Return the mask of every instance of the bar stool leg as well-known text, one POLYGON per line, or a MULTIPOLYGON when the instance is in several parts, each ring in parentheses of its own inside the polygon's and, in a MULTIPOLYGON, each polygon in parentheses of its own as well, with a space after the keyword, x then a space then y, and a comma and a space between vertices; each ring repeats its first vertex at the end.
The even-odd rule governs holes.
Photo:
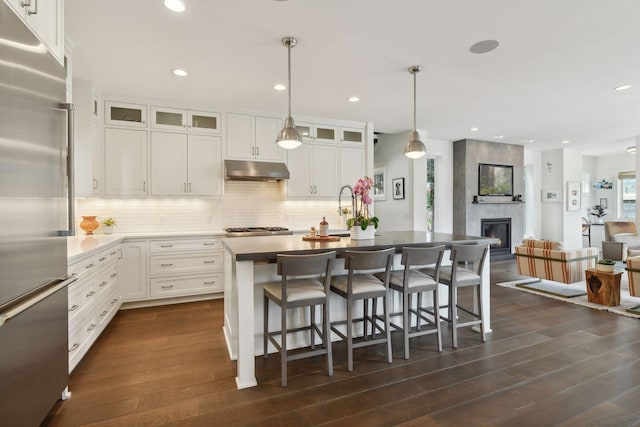
POLYGON ((329 376, 333 376, 333 365, 332 350, 331 331, 331 327, 329 319, 329 305, 327 301, 323 306, 324 313, 323 315, 324 337, 324 343, 326 347, 327 351, 327 358, 328 372, 329 376))
POLYGON ((483 318, 483 311, 481 290, 481 286, 479 283, 477 286, 477 291, 478 311, 478 315, 480 320, 480 324, 481 336, 483 342, 486 342, 485 329, 483 318))
POLYGON ((282 333, 281 338, 281 369, 282 387, 287 387, 287 338, 286 309, 286 305, 281 306, 281 329, 282 333))
POLYGON ((451 318, 452 336, 452 344, 453 348, 457 348, 457 287, 452 283, 450 287, 450 295, 451 297, 449 302, 451 306, 452 310, 451 318))
MULTIPOLYGON (((368 327, 367 320, 369 311, 368 310, 369 306, 368 301, 370 300, 366 299, 363 299, 363 333, 364 339, 368 339, 368 327)), ((374 332, 373 327, 372 325, 372 330, 371 335, 373 336, 374 332)), ((375 300, 373 303, 374 309, 375 307, 375 300)))
POLYGON ((269 309, 269 299, 264 295, 263 316, 263 347, 264 351, 263 356, 266 360, 268 357, 268 323, 269 313, 268 315, 269 309))
POLYGON ((315 328, 312 326, 315 325, 315 306, 309 306, 310 314, 310 326, 311 324, 310 332, 311 346, 310 346, 312 350, 315 349, 315 328))
POLYGON ((422 292, 419 292, 417 295, 417 302, 416 311, 418 314, 416 315, 417 319, 417 330, 420 330, 421 325, 420 310, 422 306, 422 292))
POLYGON ((403 292, 403 324, 404 358, 409 360, 409 341, 410 319, 410 295, 405 289, 403 292))
MULTIPOLYGON (((392 362, 392 346, 391 341, 390 322, 389 309, 390 311, 388 298, 386 295, 383 297, 384 313, 385 325, 385 329, 387 344, 387 349, 388 363, 391 364, 392 362)), ((408 349, 408 344, 406 348, 408 349)))
POLYGON ((348 297, 347 302, 347 337, 347 351, 348 361, 347 368, 350 373, 353 369, 353 326, 352 322, 353 316, 353 299, 348 297))
POLYGON ((434 298, 433 305, 434 321, 436 324, 436 332, 438 344, 438 351, 441 352, 442 350, 441 324, 440 319, 439 295, 439 288, 438 290, 439 285, 436 284, 433 297, 434 298))

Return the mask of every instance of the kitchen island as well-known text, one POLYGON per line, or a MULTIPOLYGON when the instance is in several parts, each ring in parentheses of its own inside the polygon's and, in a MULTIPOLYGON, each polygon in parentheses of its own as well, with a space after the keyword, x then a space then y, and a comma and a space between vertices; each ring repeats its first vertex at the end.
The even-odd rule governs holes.
MULTIPOLYGON (((403 247, 411 246, 420 247, 466 243, 492 244, 495 239, 471 236, 413 231, 391 231, 378 233, 373 240, 351 240, 348 236, 334 242, 303 241, 301 235, 228 238, 223 240, 224 252, 225 285, 224 294, 224 333, 231 360, 237 360, 237 373, 236 382, 239 389, 257 385, 255 373, 255 356, 263 354, 262 343, 262 306, 263 302, 261 283, 271 280, 278 280, 275 267, 277 254, 308 254, 333 250, 337 252, 338 260, 334 267, 334 274, 344 274, 344 263, 341 257, 347 249, 369 250, 381 249, 393 246, 398 251, 393 269, 400 268, 399 257, 403 247)), ((486 332, 490 332, 489 286, 489 262, 485 262, 482 276, 485 284, 481 298, 484 304, 483 317, 486 332)), ((332 298, 331 305, 331 321, 340 320, 340 314, 344 313, 344 303, 332 298)), ((304 317, 304 313, 300 313, 299 317, 304 317)))

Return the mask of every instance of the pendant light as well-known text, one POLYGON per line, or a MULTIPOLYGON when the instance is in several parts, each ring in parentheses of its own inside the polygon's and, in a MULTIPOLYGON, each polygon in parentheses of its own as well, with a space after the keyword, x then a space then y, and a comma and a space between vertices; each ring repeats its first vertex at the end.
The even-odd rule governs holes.
POLYGON ((291 48, 295 47, 298 41, 293 37, 284 37, 282 40, 282 44, 287 47, 288 51, 288 115, 285 120, 283 129, 277 135, 276 143, 281 147, 285 149, 294 149, 301 145, 302 141, 302 137, 296 128, 294 121, 291 114, 291 48))
POLYGON ((411 159, 418 159, 426 154, 426 148, 423 142, 420 141, 418 133, 416 129, 416 73, 421 72, 421 67, 416 65, 411 67, 408 69, 411 74, 413 74, 413 91, 414 99, 413 122, 413 131, 411 132, 410 141, 406 146, 404 150, 404 155, 411 159))

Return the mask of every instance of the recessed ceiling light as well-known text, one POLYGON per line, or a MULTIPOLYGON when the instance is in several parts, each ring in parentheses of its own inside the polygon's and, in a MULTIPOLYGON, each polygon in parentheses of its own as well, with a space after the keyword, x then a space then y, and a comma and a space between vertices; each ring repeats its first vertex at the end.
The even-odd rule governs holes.
POLYGON ((471 53, 478 54, 482 54, 490 52, 494 50, 499 46, 499 42, 495 40, 486 40, 480 41, 472 45, 469 49, 471 53))
POLYGON ((186 77, 188 74, 186 70, 177 68, 173 70, 173 74, 180 77, 186 77))
POLYGON ((623 85, 616 87, 615 88, 616 91, 623 91, 631 88, 633 86, 626 84, 628 85, 623 85))
POLYGON ((354 103, 359 101, 360 99, 360 98, 356 96, 353 96, 349 98, 348 101, 354 103))
POLYGON ((164 0, 164 5, 170 10, 174 12, 182 12, 185 10, 185 6, 182 0, 164 0))
POLYGON ((471 130, 469 131, 475 132, 479 130, 479 128, 477 127, 473 127, 469 129, 471 130))
POLYGON ((274 87, 275 90, 278 91, 284 91, 286 88, 286 86, 282 84, 276 84, 274 87))
POLYGON ((630 154, 635 154, 636 152, 636 146, 630 146, 626 148, 626 151, 630 154))
POLYGON ((536 140, 532 139, 528 139, 527 142, 530 143, 534 142, 536 140))
POLYGON ((503 135, 500 134, 493 136, 497 139, 503 139, 504 137, 503 135))
POLYGON ((570 140, 564 140, 560 142, 563 144, 569 144, 570 142, 570 140))

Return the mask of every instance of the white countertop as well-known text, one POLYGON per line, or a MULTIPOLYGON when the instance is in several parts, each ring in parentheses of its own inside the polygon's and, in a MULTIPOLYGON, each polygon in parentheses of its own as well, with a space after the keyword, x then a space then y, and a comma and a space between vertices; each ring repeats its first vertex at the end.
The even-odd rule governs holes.
POLYGON ((118 244, 127 239, 179 238, 214 236, 219 237, 225 237, 225 230, 203 230, 201 231, 185 231, 175 232, 157 231, 105 234, 85 235, 83 234, 67 238, 67 253, 68 263, 72 263, 85 257, 90 256, 99 251, 118 244))

